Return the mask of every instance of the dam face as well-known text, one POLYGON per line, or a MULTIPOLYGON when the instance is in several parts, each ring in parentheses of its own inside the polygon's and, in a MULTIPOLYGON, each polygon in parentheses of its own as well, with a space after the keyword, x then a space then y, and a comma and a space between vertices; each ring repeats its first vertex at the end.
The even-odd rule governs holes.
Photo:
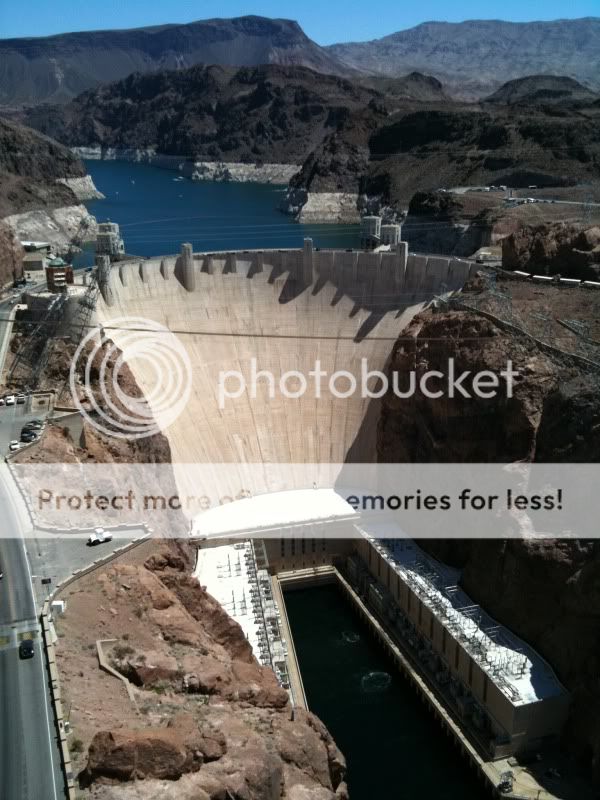
MULTIPOLYGON (((173 330, 189 356, 193 372, 190 399, 182 414, 164 431, 170 443, 173 463, 242 463, 246 464, 374 462, 379 401, 361 396, 360 390, 347 397, 334 396, 325 380, 319 397, 310 382, 301 397, 286 397, 277 386, 273 397, 268 380, 255 381, 255 397, 248 388, 236 397, 222 397, 219 390, 225 370, 241 374, 249 388, 253 370, 268 370, 277 381, 287 372, 296 371, 308 376, 317 361, 327 375, 343 370, 360 379, 363 359, 369 370, 384 370, 395 340, 412 318, 437 292, 461 288, 473 265, 459 260, 408 256, 405 248, 388 254, 345 251, 313 251, 309 239, 302 250, 194 254, 184 245, 180 256, 116 264, 101 284, 96 321, 109 327, 111 318, 144 317, 173 330)), ((142 390, 148 390, 155 377, 143 362, 133 359, 129 364, 142 390)), ((118 345, 123 332, 113 329, 106 332, 118 345)), ((177 467, 177 481, 185 488, 185 471, 177 467)), ((347 376, 337 383, 340 393, 348 388, 347 376)))

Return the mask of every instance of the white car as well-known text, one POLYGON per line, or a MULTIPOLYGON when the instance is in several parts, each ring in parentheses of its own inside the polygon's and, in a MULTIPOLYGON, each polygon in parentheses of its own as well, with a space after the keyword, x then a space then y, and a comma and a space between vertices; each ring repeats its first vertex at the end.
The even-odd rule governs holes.
POLYGON ((89 536, 87 541, 88 545, 92 546, 98 544, 111 541, 113 537, 112 533, 108 532, 102 527, 94 528, 94 532, 89 536))
POLYGON ((7 395, 5 399, 6 406, 16 405, 15 404, 16 400, 14 395, 7 395))
POLYGON ((9 450, 12 452, 17 450, 20 449, 21 445, 17 440, 14 440, 10 442, 9 446, 9 450))

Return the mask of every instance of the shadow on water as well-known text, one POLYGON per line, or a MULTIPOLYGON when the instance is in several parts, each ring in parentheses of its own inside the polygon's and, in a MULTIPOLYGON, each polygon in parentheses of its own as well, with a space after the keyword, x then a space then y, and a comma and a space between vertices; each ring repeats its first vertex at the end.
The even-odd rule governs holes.
POLYGON ((388 797, 397 800, 484 800, 489 797, 476 777, 409 684, 396 670, 392 662, 372 637, 366 625, 354 614, 348 602, 334 585, 285 593, 286 604, 310 710, 317 714, 327 726, 347 759, 349 789, 352 800, 371 800, 388 797))

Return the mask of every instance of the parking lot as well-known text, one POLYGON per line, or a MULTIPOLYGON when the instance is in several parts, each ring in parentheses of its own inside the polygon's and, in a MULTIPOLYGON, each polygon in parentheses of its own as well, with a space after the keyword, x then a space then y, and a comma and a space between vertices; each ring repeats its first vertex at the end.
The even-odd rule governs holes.
POLYGON ((20 442, 22 429, 27 423, 37 419, 44 422, 51 408, 51 395, 27 395, 23 404, 6 405, 6 395, 4 395, 4 404, 0 406, 0 457, 4 458, 10 451, 10 442, 15 440, 20 442))

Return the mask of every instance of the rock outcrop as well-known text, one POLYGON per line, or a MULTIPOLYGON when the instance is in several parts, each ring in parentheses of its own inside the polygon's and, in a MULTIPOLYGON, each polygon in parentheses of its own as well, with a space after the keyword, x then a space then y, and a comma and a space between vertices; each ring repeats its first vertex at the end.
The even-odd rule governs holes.
POLYGON ((3 218, 3 223, 11 229, 16 239, 20 241, 39 241, 48 242, 57 254, 68 254, 73 243, 76 248, 83 242, 94 239, 97 231, 97 222, 94 216, 89 213, 84 205, 79 204, 45 208, 41 207, 18 214, 11 214, 3 218))
POLYGON ((17 123, 0 119, 0 216, 18 239, 27 240, 47 241, 59 252, 66 252, 74 236, 80 241, 93 237, 95 230, 95 220, 79 201, 102 196, 97 191, 90 176, 86 175, 83 163, 66 147, 48 137, 17 123))
POLYGON ((353 110, 364 107, 374 98, 383 97, 375 89, 331 75, 323 75, 303 67, 268 64, 256 67, 196 66, 186 69, 131 75, 124 79, 83 93, 66 106, 34 108, 25 115, 27 123, 45 133, 50 133, 69 146, 100 148, 110 154, 124 151, 177 156, 181 161, 256 164, 300 164, 316 145, 353 110))
POLYGON ((247 164, 236 162, 203 162, 195 162, 186 166, 185 172, 194 180, 207 180, 219 182, 225 182, 244 183, 249 182, 267 184, 286 184, 295 175, 299 168, 297 164, 274 164, 270 163, 258 164, 247 164))
POLYGON ((76 198, 73 192, 62 183, 56 182, 62 178, 79 178, 85 176, 85 168, 81 161, 71 153, 69 149, 48 137, 15 122, 0 119, 0 217, 41 206, 50 207, 73 205, 76 198))
POLYGON ((86 750, 76 759, 81 789, 90 797, 105 800, 152 797, 203 800, 232 797, 247 800, 347 800, 344 759, 323 724, 310 713, 291 708, 287 692, 278 686, 272 670, 257 664, 241 629, 187 572, 192 558, 188 548, 172 541, 162 550, 136 559, 135 552, 69 587, 67 613, 56 622, 64 636, 59 637, 58 662, 72 710, 71 721, 86 750), (132 683, 138 708, 134 707, 116 678, 98 670, 93 642, 111 637, 103 646, 110 664, 132 683))
POLYGON ((502 262, 504 268, 552 275, 559 274, 563 276, 591 280, 597 280, 600 273, 600 227, 585 227, 581 225, 562 223, 525 226, 504 239, 502 243, 502 262))
POLYGON ((90 745, 86 769, 82 778, 83 782, 93 782, 102 778, 120 781, 130 781, 157 778, 176 780, 185 774, 198 771, 204 763, 221 758, 226 753, 226 740, 222 733, 210 729, 204 732, 190 715, 182 713, 172 718, 167 727, 159 730, 125 730, 98 733, 90 745))
POLYGON ((530 108, 536 106, 573 107, 581 105, 585 106, 600 100, 600 96, 570 77, 546 74, 547 75, 533 75, 509 81, 502 86, 495 92, 484 100, 488 103, 499 105, 522 106, 530 108))
POLYGON ((12 229, 4 223, 0 223, 0 288, 12 284, 16 279, 20 279, 23 274, 23 264, 22 260, 24 252, 19 242, 12 229))

